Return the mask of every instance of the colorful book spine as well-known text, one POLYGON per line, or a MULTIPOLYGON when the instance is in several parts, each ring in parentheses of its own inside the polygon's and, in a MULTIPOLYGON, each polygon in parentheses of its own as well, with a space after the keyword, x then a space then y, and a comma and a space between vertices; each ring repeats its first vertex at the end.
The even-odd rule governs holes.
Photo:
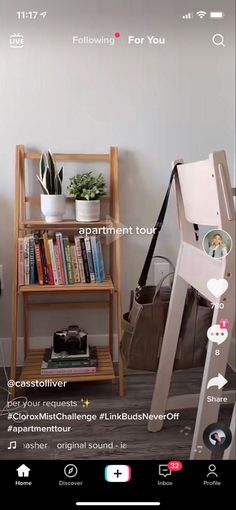
POLYGON ((65 368, 75 368, 92 367, 96 367, 97 365, 97 360, 93 360, 89 359, 88 360, 84 360, 62 361, 54 361, 48 360, 47 363, 47 368, 50 369, 65 368))
POLYGON ((70 249, 69 238, 66 236, 63 237, 64 250, 66 262, 67 274, 68 282, 69 284, 73 284, 74 283, 74 279, 73 274, 71 256, 70 249))
POLYGON ((86 283, 90 283, 90 275, 87 256, 86 250, 85 241, 83 237, 81 237, 80 240, 81 245, 81 249, 83 261, 84 271, 85 275, 85 279, 86 283))
POLYGON ((18 284, 19 286, 23 286, 24 284, 24 238, 19 238, 18 241, 18 284))
POLYGON ((43 281, 45 285, 48 285, 49 283, 49 279, 48 274, 46 257, 45 253, 44 246, 43 238, 41 237, 39 238, 40 250, 40 254, 42 263, 43 275, 43 281))
POLYGON ((29 285, 30 281, 29 275, 30 275, 29 255, 29 237, 25 237, 24 240, 24 279, 25 285, 29 285))
POLYGON ((73 374, 87 374, 96 373, 97 369, 97 367, 80 367, 60 368, 56 368, 54 369, 48 368, 43 365, 41 369, 41 375, 45 375, 47 376, 54 375, 58 375, 65 376, 73 374))
POLYGON ((49 283, 50 285, 54 285, 54 279, 52 265, 51 258, 48 241, 48 237, 47 233, 44 233, 43 235, 43 239, 45 255, 47 267, 48 277, 49 283))
POLYGON ((76 254, 76 248, 74 244, 71 244, 70 246, 71 258, 73 271, 74 277, 74 282, 76 283, 80 283, 80 277, 78 260, 76 254))
POLYGON ((97 235, 96 240, 98 257, 99 271, 99 282, 101 282, 105 280, 105 272, 103 256, 101 244, 101 241, 99 237, 97 235))
POLYGON ((44 284, 43 275, 43 271, 41 258, 40 247, 40 242, 39 237, 36 233, 34 237, 35 249, 35 255, 37 271, 38 281, 39 285, 43 285, 44 284))
POLYGON ((61 240, 62 234, 60 233, 56 233, 56 242, 58 249, 58 251, 60 266, 62 278, 62 283, 64 286, 67 282, 67 280, 65 276, 64 262, 63 260, 62 245, 61 240))
POLYGON ((58 233, 59 241, 60 239, 61 252, 63 264, 63 269, 65 281, 65 284, 68 284, 68 280, 67 269, 65 253, 64 248, 63 238, 62 233, 58 233))
POLYGON ((58 246, 55 239, 55 241, 53 241, 53 247, 55 259, 58 282, 58 285, 62 285, 63 280, 62 277, 61 267, 60 263, 59 252, 58 246))
POLYGON ((92 253, 94 266, 94 270, 96 282, 100 283, 100 273, 98 257, 97 246, 96 240, 96 236, 91 236, 90 240, 91 244, 92 253))
POLYGON ((56 261, 54 250, 54 246, 53 239, 50 239, 49 237, 48 241, 51 258, 52 266, 54 281, 54 285, 59 285, 59 281, 58 277, 56 261))
POLYGON ((37 277, 36 266, 35 253, 34 242, 34 238, 35 237, 31 236, 29 238, 29 282, 30 284, 34 284, 37 283, 37 277))
POLYGON ((75 236, 74 241, 75 239, 75 244, 76 252, 79 268, 80 277, 80 281, 83 283, 85 283, 85 276, 83 262, 82 253, 81 249, 80 236, 75 236))
POLYGON ((86 238, 85 236, 85 241, 86 251, 88 263, 89 271, 90 275, 90 279, 91 283, 94 282, 95 282, 95 278, 94 265, 93 260, 91 247, 90 238, 88 235, 86 238))

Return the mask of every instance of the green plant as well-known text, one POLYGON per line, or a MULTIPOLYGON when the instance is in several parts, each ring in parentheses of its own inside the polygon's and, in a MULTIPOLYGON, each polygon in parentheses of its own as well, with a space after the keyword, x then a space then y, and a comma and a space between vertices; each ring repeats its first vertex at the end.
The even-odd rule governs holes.
POLYGON ((39 175, 36 175, 44 194, 54 195, 58 195, 62 194, 63 169, 63 167, 58 171, 56 162, 52 153, 50 151, 42 153, 40 158, 39 169, 39 175))
POLYGON ((102 196, 106 194, 106 185, 104 177, 101 173, 97 176, 93 175, 92 171, 88 172, 84 172, 76 175, 70 179, 70 183, 68 187, 68 192, 72 195, 78 200, 88 200, 86 201, 94 200, 98 200, 102 196))

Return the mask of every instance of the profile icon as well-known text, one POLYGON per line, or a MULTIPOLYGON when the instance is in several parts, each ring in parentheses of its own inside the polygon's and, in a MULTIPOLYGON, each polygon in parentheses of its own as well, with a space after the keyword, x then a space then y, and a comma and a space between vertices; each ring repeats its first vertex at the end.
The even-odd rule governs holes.
POLYGON ((226 231, 222 230, 209 230, 203 239, 203 249, 208 256, 212 258, 218 259, 222 259, 228 255, 231 250, 232 246, 232 240, 230 236, 226 231))
POLYGON ((214 477, 218 478, 218 474, 216 472, 216 466, 215 464, 211 464, 208 466, 208 470, 209 470, 206 476, 208 478, 213 476, 214 479, 214 477))

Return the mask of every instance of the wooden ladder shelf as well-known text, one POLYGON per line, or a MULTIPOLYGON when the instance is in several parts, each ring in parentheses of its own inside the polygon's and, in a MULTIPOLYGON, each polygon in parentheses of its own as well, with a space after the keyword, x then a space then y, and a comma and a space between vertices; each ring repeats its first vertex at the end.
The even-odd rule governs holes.
POLYGON ((116 314, 118 353, 120 352, 122 308, 121 297, 121 250, 119 236, 105 248, 109 251, 109 273, 103 283, 81 283, 55 286, 51 285, 41 285, 35 284, 19 286, 18 281, 18 239, 35 231, 43 230, 76 233, 81 226, 91 226, 98 227, 119 224, 120 219, 119 206, 118 171, 118 151, 117 147, 111 147, 108 154, 75 154, 57 153, 53 155, 57 161, 74 161, 105 162, 109 165, 110 177, 110 189, 109 196, 103 197, 103 201, 107 202, 109 207, 109 218, 103 219, 98 222, 79 223, 72 219, 53 224, 49 224, 40 219, 34 220, 27 217, 27 206, 40 204, 40 197, 28 194, 26 190, 26 160, 39 161, 40 153, 27 151, 24 146, 16 146, 16 179, 15 200, 13 274, 12 325, 11 379, 16 380, 19 308, 19 298, 23 297, 24 351, 25 362, 21 374, 21 380, 45 380, 47 376, 41 376, 41 365, 43 358, 44 350, 30 350, 29 311, 56 309, 93 309, 98 310, 103 308, 108 310, 109 345, 97 347, 98 361, 98 367, 96 373, 78 374, 50 376, 50 379, 72 381, 103 381, 108 380, 113 381, 118 377, 120 396, 124 395, 124 376, 122 362, 119 358, 119 376, 115 375, 113 359, 114 318, 116 314), (91 292, 95 298, 94 302, 86 299, 76 301, 76 296, 83 293, 86 297, 91 292), (57 302, 50 299, 49 303, 42 299, 48 294, 57 296, 57 302), (66 295, 73 295, 73 302, 60 300, 66 295), (41 297, 40 303, 31 298, 37 296, 41 297))

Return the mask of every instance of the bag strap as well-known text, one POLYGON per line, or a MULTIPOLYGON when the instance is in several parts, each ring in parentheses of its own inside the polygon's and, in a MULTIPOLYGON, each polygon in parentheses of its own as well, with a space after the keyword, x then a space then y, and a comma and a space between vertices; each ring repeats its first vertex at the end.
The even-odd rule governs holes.
MULTIPOLYGON (((150 267, 155 249, 158 237, 160 232, 163 225, 164 220, 168 204, 172 183, 174 178, 177 173, 178 165, 183 163, 177 163, 172 170, 167 190, 160 212, 157 220, 155 226, 155 231, 152 238, 146 258, 144 264, 140 277, 138 281, 137 289, 135 290, 139 291, 146 283, 150 267)), ((199 229, 198 224, 193 224, 196 241, 200 240, 199 239, 199 229)))
POLYGON ((157 220, 155 226, 155 231, 152 238, 143 268, 140 277, 138 281, 138 289, 141 289, 146 283, 147 278, 157 241, 157 240, 163 224, 166 212, 170 193, 173 180, 177 172, 177 164, 176 164, 172 170, 167 190, 160 212, 157 220))

